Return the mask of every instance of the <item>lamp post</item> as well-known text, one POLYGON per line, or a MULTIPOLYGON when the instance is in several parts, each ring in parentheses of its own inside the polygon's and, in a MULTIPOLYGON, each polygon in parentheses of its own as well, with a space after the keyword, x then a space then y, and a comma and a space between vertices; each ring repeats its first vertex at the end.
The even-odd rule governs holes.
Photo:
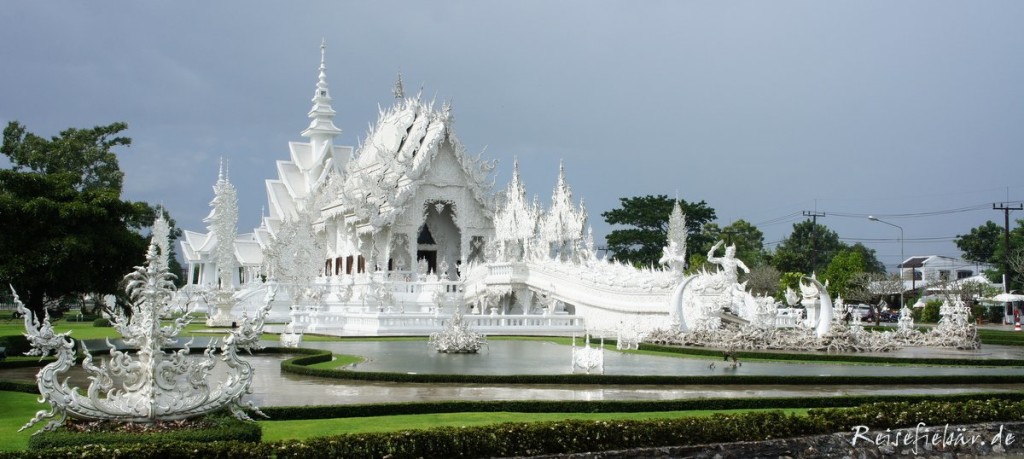
MULTIPOLYGON (((905 287, 903 283, 903 269, 902 264, 905 260, 904 251, 904 232, 902 227, 898 225, 879 219, 874 216, 867 216, 870 221, 878 222, 898 228, 900 232, 901 259, 898 269, 899 276, 901 283, 900 300, 901 308, 905 307, 904 298, 904 293, 905 287)), ((912 279, 914 278, 914 274, 912 271, 912 279)))

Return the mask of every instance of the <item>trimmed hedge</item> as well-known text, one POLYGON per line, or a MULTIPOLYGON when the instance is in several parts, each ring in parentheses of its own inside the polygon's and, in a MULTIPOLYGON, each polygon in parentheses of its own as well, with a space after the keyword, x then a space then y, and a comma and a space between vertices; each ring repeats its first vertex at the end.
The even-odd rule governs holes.
POLYGON ((849 407, 878 402, 931 402, 954 403, 977 400, 1024 401, 1024 393, 1018 392, 1001 393, 974 393, 931 395, 869 395, 826 397, 804 397, 774 398, 770 397, 702 399, 652 400, 613 400, 591 401, 565 400, 457 401, 308 406, 276 407, 260 408, 272 421, 366 417, 377 416, 475 412, 564 413, 615 413, 708 410, 822 408, 849 407))
POLYGON ((38 384, 34 383, 14 381, 0 380, 0 391, 22 392, 26 393, 39 394, 38 384))
POLYGON ((5 352, 8 357, 24 355, 24 354, 32 349, 32 347, 28 340, 25 336, 18 334, 20 335, 8 335, 0 336, 0 347, 6 348, 5 352))
MULTIPOLYGON (((1024 421, 1024 402, 1001 400, 973 400, 953 403, 944 401, 874 403, 853 408, 810 410, 807 415, 787 415, 780 412, 757 412, 659 420, 603 421, 572 420, 536 423, 511 423, 471 427, 444 427, 424 430, 344 435, 246 445, 235 442, 197 444, 176 442, 157 444, 64 448, 44 451, 47 457, 89 458, 102 457, 172 458, 185 457, 257 458, 382 457, 400 458, 431 457, 470 457, 513 456, 594 452, 644 447, 682 446, 745 441, 756 441, 840 432, 846 436, 853 426, 866 425, 875 430, 916 426, 920 422, 933 426, 989 422, 1024 421)), ((27 451, 1 454, 0 457, 20 458, 35 457, 38 452, 27 451)))
MULTIPOLYGON (((816 361, 883 364, 917 365, 978 366, 1024 366, 1024 360, 1018 359, 967 359, 945 358, 910 358, 870 356, 854 354, 795 353, 760 351, 736 351, 736 356, 741 359, 753 359, 787 361, 816 361)), ((707 356, 720 358, 724 355, 721 349, 659 345, 646 343, 641 343, 638 349, 648 351, 699 356, 707 356)))
POLYGON ((609 385, 817 385, 877 385, 924 384, 1014 384, 1020 381, 1020 375, 940 375, 918 376, 809 376, 733 375, 678 376, 662 375, 609 375, 587 374, 525 375, 427 374, 410 374, 406 373, 351 371, 344 369, 332 369, 310 368, 312 364, 329 361, 333 354, 329 351, 303 349, 302 354, 310 354, 281 361, 281 372, 312 376, 348 380, 379 381, 418 383, 510 384, 609 385))
MULTIPOLYGON (((43 432, 29 438, 29 450, 33 450, 90 445, 127 445, 141 443, 156 443, 179 442, 187 443, 232 442, 259 443, 262 437, 262 430, 258 423, 239 420, 224 412, 206 416, 200 420, 207 425, 192 428, 122 431, 102 429, 82 432, 70 431, 66 426, 50 432, 43 432)), ((98 424, 104 426, 123 426, 123 424, 111 423, 98 424)), ((137 424, 141 428, 150 427, 143 424, 137 424)))

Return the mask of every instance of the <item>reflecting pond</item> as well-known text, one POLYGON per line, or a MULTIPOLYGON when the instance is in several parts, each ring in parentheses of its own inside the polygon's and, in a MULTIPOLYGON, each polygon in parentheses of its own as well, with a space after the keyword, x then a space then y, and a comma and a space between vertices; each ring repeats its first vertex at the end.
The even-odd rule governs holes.
MULTIPOLYGON (((671 386, 535 385, 423 384, 349 381, 281 373, 280 362, 291 356, 267 354, 247 358, 255 366, 252 400, 262 406, 319 405, 450 400, 657 400, 703 398, 775 397, 806 397, 856 395, 942 394, 987 391, 1022 391, 1024 384, 949 386, 904 385, 900 386, 808 386, 704 385, 671 386)), ((425 340, 375 341, 348 340, 335 342, 305 342, 302 346, 329 350, 336 353, 366 356, 368 360, 355 366, 354 371, 385 371, 484 374, 568 374, 571 347, 546 341, 510 340, 492 340, 484 351, 476 355, 456 355, 440 354, 430 348, 425 340)), ((746 362, 736 368, 718 359, 680 358, 624 353, 608 350, 605 354, 605 371, 610 374, 697 375, 733 374, 744 375, 888 375, 1009 374, 1024 375, 1024 368, 860 365, 825 364, 820 363, 746 362)), ((37 368, 0 370, 0 379, 33 381, 37 368)), ((70 373, 72 384, 84 388, 89 382, 79 366, 70 373)), ((202 340, 196 339, 192 352, 198 352, 202 340)), ((989 349, 988 358, 1003 358, 989 349)), ((93 354, 98 359, 107 355, 100 351, 93 354)), ((272 346, 278 344, 267 340, 264 345, 272 346)))
MULTIPOLYGON (((390 341, 352 340, 335 342, 304 342, 303 347, 329 350, 335 353, 357 355, 369 359, 350 368, 355 371, 418 373, 496 375, 507 374, 565 374, 571 372, 571 347, 547 341, 519 340, 493 340, 478 354, 445 354, 434 351, 425 341, 415 340, 390 341)), ((735 375, 868 376, 971 375, 1024 375, 1024 367, 973 367, 885 365, 767 362, 741 361, 738 367, 719 358, 657 356, 606 350, 604 354, 604 374, 629 375, 671 375, 694 376, 729 374, 735 375)))

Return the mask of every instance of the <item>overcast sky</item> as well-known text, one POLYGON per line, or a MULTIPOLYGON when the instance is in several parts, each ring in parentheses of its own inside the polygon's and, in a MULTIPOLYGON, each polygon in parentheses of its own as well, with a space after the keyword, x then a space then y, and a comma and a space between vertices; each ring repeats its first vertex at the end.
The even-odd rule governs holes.
POLYGON ((135 2, 7 1, 0 9, 0 123, 17 120, 39 135, 56 135, 61 129, 127 121, 134 145, 119 152, 127 198, 165 204, 182 228, 202 231, 220 156, 231 161, 231 179, 240 192, 240 232, 256 227, 267 198, 263 181, 276 176, 274 161, 288 159, 287 141, 301 141, 317 75, 321 38, 326 38, 328 75, 342 145, 357 145, 382 106, 392 103, 391 86, 400 70, 409 93, 422 87, 427 97, 453 101, 457 133, 471 153, 498 160, 495 190, 507 185, 514 156, 519 158, 528 191, 548 203, 562 159, 575 197, 585 199, 599 244, 610 228, 600 216, 625 197, 659 193, 707 203, 717 211, 721 226, 742 218, 762 228, 769 246, 787 236, 803 210, 826 213, 821 220, 849 243, 861 241, 878 250, 880 259, 892 268, 900 258, 899 230, 865 219, 871 213, 905 228, 905 254, 960 255, 951 239, 990 219, 1003 224, 991 203, 1024 199, 1024 1, 844 1, 661 2, 547 1, 483 2, 262 2, 220 1, 135 2))

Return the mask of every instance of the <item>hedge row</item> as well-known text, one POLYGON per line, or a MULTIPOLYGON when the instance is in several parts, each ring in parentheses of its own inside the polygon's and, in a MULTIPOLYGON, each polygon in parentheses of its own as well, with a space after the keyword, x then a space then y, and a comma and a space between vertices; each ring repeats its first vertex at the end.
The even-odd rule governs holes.
POLYGON ((0 391, 6 391, 30 393, 35 394, 39 394, 38 386, 35 382, 31 382, 9 381, 5 380, 0 380, 0 391))
POLYGON ((22 355, 26 352, 30 351, 32 347, 27 338, 22 335, 5 335, 0 337, 0 347, 5 347, 5 352, 8 357, 22 355))
MULTIPOLYGON (((909 358, 861 355, 857 354, 795 353, 747 351, 735 351, 736 356, 740 359, 755 359, 785 361, 819 361, 857 363, 912 365, 982 366, 1024 366, 1024 360, 1018 359, 974 359, 952 358, 909 358)), ((661 345, 642 343, 638 346, 640 350, 677 354, 700 356, 709 356, 719 358, 723 357, 723 350, 717 349, 661 345)))
POLYGON ((825 397, 801 397, 781 398, 775 397, 656 400, 611 400, 591 401, 569 400, 454 401, 312 406, 266 407, 261 410, 269 416, 270 421, 367 417, 376 416, 477 412, 564 413, 616 413, 706 410, 766 409, 819 408, 851 407, 874 402, 932 402, 955 403, 976 400, 987 400, 1024 401, 1024 393, 1018 392, 1001 393, 972 393, 929 395, 868 395, 825 397))
POLYGON ((638 385, 685 385, 704 384, 727 385, 846 385, 967 384, 1011 384, 1019 382, 1020 375, 939 375, 917 376, 825 376, 763 375, 713 375, 691 376, 651 375, 556 374, 552 375, 488 375, 466 374, 416 374, 389 372, 372 372, 314 368, 307 366, 331 360, 330 351, 305 350, 316 353, 281 361, 282 372, 319 377, 349 380, 380 381, 411 383, 513 384, 638 385))
POLYGON ((40 433, 29 438, 29 450, 68 447, 78 447, 88 445, 104 445, 108 446, 129 445, 141 443, 163 443, 172 442, 195 443, 224 442, 229 441, 251 443, 259 443, 262 437, 262 430, 258 423, 239 420, 224 412, 209 415, 197 420, 201 425, 194 428, 174 428, 175 421, 166 422, 168 428, 156 428, 141 424, 134 424, 140 429, 132 431, 110 430, 125 424, 108 423, 98 423, 89 427, 92 431, 77 432, 69 430, 66 426, 54 431, 40 433))
MULTIPOLYGON (((235 442, 200 444, 178 442, 157 444, 64 448, 45 451, 46 457, 90 458, 101 457, 171 458, 184 457, 253 457, 257 458, 378 457, 404 458, 425 457, 478 457, 558 454, 649 447, 677 446, 744 441, 756 441, 840 432, 846 436, 853 426, 866 425, 875 430, 916 426, 920 422, 934 426, 987 422, 1024 420, 1024 402, 1001 400, 956 402, 893 402, 868 404, 856 408, 811 410, 807 415, 787 415, 780 412, 757 412, 659 420, 613 421, 593 421, 571 420, 537 423, 511 423, 473 427, 443 427, 425 430, 344 435, 246 445, 235 442)), ((35 457, 36 452, 2 453, 0 457, 14 458, 35 457)))

